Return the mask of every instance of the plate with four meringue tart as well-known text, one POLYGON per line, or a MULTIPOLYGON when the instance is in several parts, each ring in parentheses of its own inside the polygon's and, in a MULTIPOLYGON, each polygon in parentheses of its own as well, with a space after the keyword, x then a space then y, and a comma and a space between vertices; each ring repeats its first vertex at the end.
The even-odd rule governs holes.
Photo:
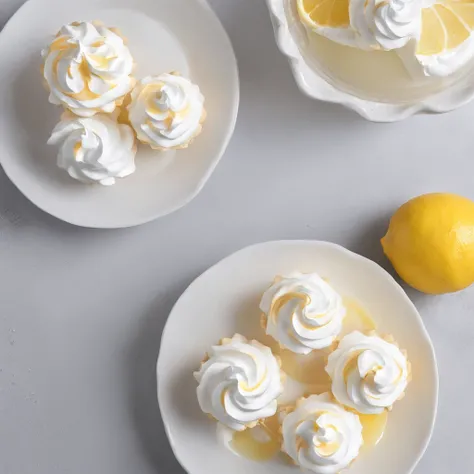
POLYGON ((174 453, 187 472, 192 474, 219 473, 225 464, 227 473, 281 474, 299 472, 322 474, 410 474, 427 448, 437 411, 438 375, 434 350, 419 313, 396 281, 376 263, 332 243, 313 241, 275 241, 248 247, 222 260, 195 280, 176 303, 164 329, 157 366, 158 398, 165 427, 174 453))

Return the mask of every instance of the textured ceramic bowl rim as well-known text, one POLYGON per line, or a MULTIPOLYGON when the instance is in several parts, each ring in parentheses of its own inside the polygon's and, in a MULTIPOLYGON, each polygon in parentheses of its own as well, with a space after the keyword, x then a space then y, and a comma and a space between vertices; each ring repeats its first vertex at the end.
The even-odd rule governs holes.
POLYGON ((414 323, 418 328, 421 336, 428 345, 433 364, 431 368, 433 377, 433 396, 431 406, 431 421, 427 427, 427 431, 415 457, 411 460, 411 468, 402 474, 411 474, 414 470, 423 456, 430 442, 433 433, 437 415, 439 386, 439 378, 436 357, 432 343, 418 310, 402 288, 388 272, 375 262, 361 255, 355 253, 339 245, 330 242, 313 240, 283 240, 258 243, 241 249, 225 257, 207 269, 190 284, 178 299, 172 309, 163 330, 156 368, 157 384, 157 396, 165 431, 174 455, 183 468, 190 474, 194 474, 194 469, 190 467, 187 459, 182 456, 183 452, 179 446, 172 431, 173 427, 172 417, 167 410, 169 402, 161 403, 165 398, 162 381, 168 368, 163 361, 164 346, 163 341, 171 337, 168 333, 172 331, 170 322, 173 318, 173 313, 179 309, 182 300, 187 298, 201 282, 209 278, 215 271, 237 259, 245 257, 250 253, 268 247, 313 246, 339 252, 349 260, 357 261, 361 265, 371 269, 394 290, 410 309, 415 318, 414 323))
POLYGON ((282 53, 288 58, 295 80, 300 90, 310 97, 318 100, 342 105, 358 113, 365 119, 376 122, 390 122, 399 121, 419 113, 442 113, 450 111, 464 105, 474 98, 474 80, 469 81, 469 75, 458 81, 453 85, 418 102, 404 103, 397 103, 379 102, 361 98, 339 89, 327 81, 306 63, 290 30, 287 16, 285 12, 285 0, 266 0, 270 13, 277 45, 282 53))

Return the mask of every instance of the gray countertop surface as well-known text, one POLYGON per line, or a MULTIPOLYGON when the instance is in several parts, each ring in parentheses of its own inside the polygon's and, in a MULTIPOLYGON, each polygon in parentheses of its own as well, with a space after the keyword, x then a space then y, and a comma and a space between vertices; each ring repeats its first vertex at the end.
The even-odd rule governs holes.
MULTIPOLYGON (((200 273, 225 256, 252 243, 281 239, 318 239, 336 242, 372 259, 391 271, 378 243, 395 208, 411 197, 429 191, 452 191, 474 198, 474 103, 446 115, 419 116, 398 124, 373 124, 340 107, 311 101, 297 89, 285 58, 277 50, 264 0, 214 0, 210 1, 231 38, 240 67, 241 103, 235 134, 221 163, 200 195, 184 209, 152 223, 132 229, 105 231, 73 227, 45 214, 24 198, 0 170, 0 474, 176 474, 184 472, 173 457, 163 430, 156 401, 155 366, 162 329, 171 308, 186 286, 200 273)), ((474 386, 474 287, 458 294, 434 297, 406 289, 421 313, 436 348, 440 377, 439 411, 434 437, 415 474, 474 473, 474 454, 471 428, 474 421, 470 391, 474 386)), ((23 0, 0 1, 0 25, 4 24, 23 0)))

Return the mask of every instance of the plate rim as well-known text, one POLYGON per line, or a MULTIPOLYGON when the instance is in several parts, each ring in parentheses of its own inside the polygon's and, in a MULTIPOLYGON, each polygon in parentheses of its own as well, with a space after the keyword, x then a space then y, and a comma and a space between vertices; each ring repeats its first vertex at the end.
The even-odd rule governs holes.
POLYGON ((163 347, 162 343, 169 329, 171 317, 177 305, 193 288, 199 281, 203 279, 217 267, 225 264, 234 257, 259 247, 271 246, 302 245, 308 244, 336 249, 350 258, 371 266, 380 273, 381 278, 385 278, 408 304, 416 315, 416 321, 420 327, 423 338, 428 344, 433 361, 433 372, 435 384, 435 390, 432 411, 433 415, 429 428, 429 432, 413 462, 412 469, 403 474, 412 474, 425 453, 430 443, 436 422, 439 402, 439 370, 435 350, 431 339, 418 310, 401 286, 390 273, 374 261, 364 256, 352 251, 341 245, 328 241, 308 239, 285 239, 279 240, 264 241, 246 246, 231 253, 213 264, 195 278, 181 294, 174 304, 166 320, 160 339, 160 347, 157 359, 156 366, 157 400, 163 426, 173 454, 180 465, 188 474, 192 474, 182 461, 178 454, 169 423, 161 407, 160 399, 162 390, 160 389, 161 369, 160 363, 163 347))
MULTIPOLYGON (((9 166, 5 166, 3 154, 0 154, 0 165, 8 178, 18 191, 40 210, 62 221, 78 227, 97 229, 117 229, 134 227, 142 225, 173 213, 184 207, 197 197, 202 190, 226 152, 235 130, 240 103, 240 77, 236 55, 230 37, 216 13, 209 4, 207 0, 187 0, 192 1, 206 12, 210 21, 214 23, 215 27, 220 30, 222 47, 226 49, 229 60, 229 67, 232 77, 232 83, 230 87, 234 95, 230 116, 229 127, 215 158, 210 164, 206 171, 195 184, 191 192, 183 199, 162 211, 151 213, 147 216, 117 223, 100 224, 96 223, 84 223, 80 220, 76 220, 72 214, 65 216, 61 215, 53 210, 49 210, 45 205, 36 201, 26 187, 21 187, 15 179, 16 174, 9 166)), ((12 28, 13 20, 34 2, 40 4, 45 0, 27 0, 13 13, 0 31, 0 48, 5 40, 5 32, 12 28)))

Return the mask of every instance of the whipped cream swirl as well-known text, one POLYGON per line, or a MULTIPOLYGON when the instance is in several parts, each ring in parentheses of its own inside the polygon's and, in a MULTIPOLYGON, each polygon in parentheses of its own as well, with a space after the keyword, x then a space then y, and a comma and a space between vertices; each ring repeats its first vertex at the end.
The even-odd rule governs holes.
POLYGON ((409 377, 409 365, 406 357, 396 345, 377 336, 367 336, 355 330, 341 340, 337 349, 329 355, 326 370, 332 380, 332 393, 340 403, 363 414, 379 414, 388 409, 398 400, 402 397, 407 386, 409 377))
POLYGON ((421 29, 421 22, 422 0, 351 0, 349 9, 351 26, 359 34, 359 43, 366 49, 374 49, 391 50, 400 48, 404 46, 411 40, 419 37, 421 29))
POLYGON ((457 72, 471 61, 474 57, 474 35, 471 36, 455 48, 445 50, 437 54, 427 55, 417 54, 415 45, 413 48, 404 48, 397 51, 398 55, 403 62, 405 67, 414 79, 418 79, 426 77, 447 77, 457 72))
POLYGON ((312 395, 307 398, 300 399, 297 403, 295 410, 284 416, 282 424, 283 450, 301 467, 318 474, 336 474, 348 466, 359 455, 359 450, 363 443, 362 432, 362 426, 358 416, 347 411, 341 406, 331 401, 331 396, 327 393, 319 395, 312 395))
POLYGON ((62 105, 72 111, 77 115, 88 117, 102 111, 108 113, 113 112, 116 106, 132 88, 135 81, 131 76, 133 67, 133 58, 123 39, 115 32, 101 25, 87 22, 75 22, 63 26, 55 38, 42 52, 44 63, 43 75, 50 93, 49 100, 52 104, 62 105))
POLYGON ((266 333, 271 336, 284 347, 296 353, 307 354, 314 349, 322 349, 330 346, 340 332, 346 312, 341 296, 327 283, 315 273, 310 274, 294 273, 286 277, 277 277, 271 287, 264 293, 260 304, 260 308, 264 314, 264 322, 266 333))
POLYGON ((277 399, 283 390, 279 361, 275 357, 269 348, 254 340, 250 341, 237 333, 230 339, 223 339, 221 345, 213 346, 208 354, 208 358, 194 375, 199 384, 197 391, 198 402, 203 412, 210 415, 220 422, 233 430, 240 431, 256 425, 259 420, 275 415, 277 408, 277 399))
POLYGON ((134 89, 131 96, 131 102, 128 108, 130 122, 135 130, 140 141, 156 149, 185 148, 201 131, 203 122, 205 118, 204 98, 200 91, 199 87, 187 79, 174 73, 166 73, 155 77, 149 76, 141 80, 134 89))
POLYGON ((132 174, 135 170, 134 160, 136 152, 135 138, 132 129, 128 125, 118 124, 108 116, 100 114, 89 118, 76 117, 72 114, 66 113, 60 122, 56 125, 47 144, 60 144, 57 160, 58 167, 66 170, 71 177, 85 183, 98 183, 104 185, 114 185, 117 178, 121 178, 132 174))

